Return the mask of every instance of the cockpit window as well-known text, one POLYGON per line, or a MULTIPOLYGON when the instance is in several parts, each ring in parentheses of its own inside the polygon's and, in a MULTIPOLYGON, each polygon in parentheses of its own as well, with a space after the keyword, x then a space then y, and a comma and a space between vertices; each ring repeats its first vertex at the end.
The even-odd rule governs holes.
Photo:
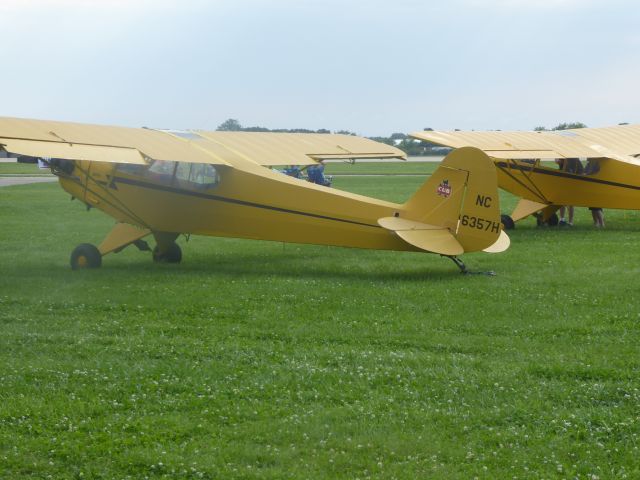
POLYGON ((219 181, 219 176, 214 166, 208 164, 190 163, 179 162, 176 169, 175 176, 175 182, 176 186, 187 188, 207 188, 216 185, 219 181))
POLYGON ((593 175, 597 174, 600 170, 600 159, 598 158, 589 158, 586 166, 584 172, 585 175, 593 175))
POLYGON ((174 173, 176 166, 177 162, 157 160, 149 167, 149 172, 157 175, 164 176, 168 176, 172 177, 174 173))
POLYGON ((217 184, 219 180, 219 176, 216 170, 212 165, 206 164, 192 164, 191 172, 189 179, 193 184, 204 186, 217 184))
POLYGON ((179 188, 209 188, 219 183, 220 177, 214 165, 205 164, 156 160, 149 166, 118 164, 118 171, 138 175, 143 175, 153 181, 168 185, 173 185, 179 188))
POLYGON ((149 167, 148 165, 130 164, 117 164, 117 171, 120 172, 136 175, 143 175, 147 171, 149 167))

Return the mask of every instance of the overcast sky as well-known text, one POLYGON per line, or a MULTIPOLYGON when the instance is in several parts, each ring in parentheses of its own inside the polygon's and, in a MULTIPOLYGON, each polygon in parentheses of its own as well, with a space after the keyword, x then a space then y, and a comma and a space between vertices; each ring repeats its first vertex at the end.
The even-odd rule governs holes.
POLYGON ((0 115, 128 126, 186 129, 214 129, 227 118, 237 118, 242 125, 273 128, 346 129, 368 136, 432 129, 527 129, 578 120, 594 127, 627 122, 640 124, 640 5, 634 0, 363 0, 0 0, 0 115))

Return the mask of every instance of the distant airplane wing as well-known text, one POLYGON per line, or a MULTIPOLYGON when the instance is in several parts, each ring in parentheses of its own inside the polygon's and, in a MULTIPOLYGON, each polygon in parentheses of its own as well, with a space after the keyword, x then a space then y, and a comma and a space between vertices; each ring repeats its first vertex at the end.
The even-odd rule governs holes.
POLYGON ((635 156, 640 154, 640 125, 617 125, 617 126, 597 128, 589 128, 566 130, 572 134, 576 135, 580 142, 592 149, 600 153, 614 152, 619 155, 626 156, 635 156))
POLYGON ((324 159, 391 158, 406 158, 405 153, 394 147, 356 136, 332 134, 293 134, 285 133, 178 131, 93 125, 0 117, 0 146, 9 152, 37 157, 48 157, 116 163, 146 164, 153 160, 173 161, 222 165, 233 165, 238 162, 247 161, 263 166, 282 165, 308 165, 324 159))
POLYGON ((223 148, 243 158, 264 166, 287 165, 309 165, 325 159, 399 158, 406 159, 406 153, 394 147, 361 137, 338 134, 275 133, 271 132, 217 132, 195 131, 207 141, 198 143, 205 148, 223 148))
POLYGON ((504 132, 500 131, 478 132, 473 131, 469 132, 456 131, 452 132, 425 131, 412 133, 411 137, 453 148, 471 146, 481 149, 491 157, 506 159, 529 159, 582 158, 593 158, 606 157, 629 163, 640 165, 640 162, 632 156, 640 153, 640 125, 621 125, 616 127, 575 129, 556 131, 528 132, 504 132))

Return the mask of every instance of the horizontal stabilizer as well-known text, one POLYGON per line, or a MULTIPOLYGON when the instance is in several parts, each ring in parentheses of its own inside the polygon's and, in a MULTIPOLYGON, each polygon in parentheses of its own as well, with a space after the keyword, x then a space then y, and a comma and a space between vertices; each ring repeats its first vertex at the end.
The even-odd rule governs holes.
POLYGON ((464 249, 448 228, 435 226, 396 217, 385 217, 378 220, 378 224, 387 229, 393 231, 401 238, 408 243, 420 249, 444 255, 459 255, 464 253, 464 249))

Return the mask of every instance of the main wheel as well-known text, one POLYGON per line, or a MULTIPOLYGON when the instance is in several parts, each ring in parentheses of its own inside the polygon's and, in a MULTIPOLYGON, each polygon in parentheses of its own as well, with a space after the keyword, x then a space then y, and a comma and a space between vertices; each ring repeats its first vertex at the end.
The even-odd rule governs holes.
POLYGON ((559 222, 559 218, 557 214, 555 213, 554 213, 548 218, 547 223, 548 225, 553 227, 558 226, 559 222))
POLYGON ((88 268, 97 268, 101 266, 102 260, 102 256, 97 247, 91 244, 85 243, 77 246, 72 252, 70 260, 71 268, 74 270, 88 268))
POLYGON ((161 252, 157 245, 153 251, 153 258, 154 262, 176 263, 180 263, 182 258, 182 253, 180 248, 175 242, 170 244, 168 248, 163 252, 161 252))
POLYGON ((515 224, 513 220, 509 215, 503 214, 501 216, 501 222, 503 225, 503 229, 506 230, 512 230, 515 228, 515 224))

